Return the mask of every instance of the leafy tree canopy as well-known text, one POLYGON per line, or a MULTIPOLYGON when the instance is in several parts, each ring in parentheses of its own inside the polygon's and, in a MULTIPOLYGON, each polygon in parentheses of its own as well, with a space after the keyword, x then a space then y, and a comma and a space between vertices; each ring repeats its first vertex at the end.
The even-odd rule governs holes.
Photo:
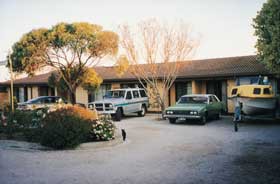
POLYGON ((71 95, 71 101, 75 103, 75 91, 78 86, 84 82, 93 86, 100 84, 100 79, 96 73, 88 68, 96 65, 105 55, 115 55, 118 50, 118 36, 116 33, 109 31, 104 31, 101 26, 82 22, 69 24, 65 23, 60 23, 54 26, 50 29, 40 28, 42 29, 35 29, 24 35, 23 35, 21 39, 13 45, 11 57, 13 64, 13 70, 17 72, 25 72, 30 75, 34 75, 34 73, 43 67, 48 66, 54 68, 57 72, 58 78, 63 79, 68 91, 71 95), (97 82, 96 85, 91 82, 97 82), (86 75, 88 78, 84 78, 86 75), (92 77, 98 77, 95 79, 92 77))
POLYGON ((256 17, 253 21, 254 21, 255 34, 258 38, 256 46, 258 53, 259 58, 267 67, 269 69, 273 72, 276 72, 279 76, 280 72, 280 1, 278 0, 269 0, 265 3, 264 3, 262 8, 258 13, 256 17))

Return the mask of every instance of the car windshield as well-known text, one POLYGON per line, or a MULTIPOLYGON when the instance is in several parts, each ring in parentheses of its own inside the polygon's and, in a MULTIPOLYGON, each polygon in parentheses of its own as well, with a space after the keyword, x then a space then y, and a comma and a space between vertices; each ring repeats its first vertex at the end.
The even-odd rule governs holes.
POLYGON ((180 104, 189 104, 187 103, 196 104, 207 103, 207 97, 201 96, 190 96, 186 97, 181 97, 178 102, 180 104))
POLYGON ((125 91, 123 90, 116 90, 112 91, 107 91, 105 95, 105 98, 124 98, 125 94, 125 91))

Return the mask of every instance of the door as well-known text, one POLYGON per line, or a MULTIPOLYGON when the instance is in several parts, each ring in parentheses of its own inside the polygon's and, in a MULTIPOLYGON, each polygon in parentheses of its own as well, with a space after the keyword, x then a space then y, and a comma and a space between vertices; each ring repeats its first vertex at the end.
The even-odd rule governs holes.
POLYGON ((212 116, 219 114, 221 111, 221 103, 217 100, 215 96, 209 96, 209 102, 208 113, 211 117, 212 116))
POLYGON ((133 106, 132 102, 133 104, 133 98, 132 93, 129 89, 126 93, 125 102, 123 105, 123 110, 125 114, 128 113, 134 112, 133 111, 133 106))
POLYGON ((139 90, 134 90, 132 91, 133 97, 133 105, 132 103, 133 108, 133 112, 137 112, 141 110, 141 105, 140 100, 141 100, 139 92, 139 90))
POLYGON ((227 106, 227 82, 223 80, 219 80, 215 81, 207 81, 207 85, 206 88, 207 94, 212 94, 217 96, 219 100, 221 100, 223 104, 224 104, 226 108, 227 106))

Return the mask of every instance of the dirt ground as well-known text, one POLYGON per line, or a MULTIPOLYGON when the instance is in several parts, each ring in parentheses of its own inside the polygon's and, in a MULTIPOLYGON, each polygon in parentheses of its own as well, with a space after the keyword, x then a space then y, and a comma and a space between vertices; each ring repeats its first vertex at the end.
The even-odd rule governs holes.
POLYGON ((276 183, 280 183, 280 122, 249 122, 240 124, 239 131, 235 132, 230 117, 223 116, 221 120, 211 121, 203 127, 192 121, 173 124, 169 124, 167 120, 157 121, 158 115, 149 114, 141 119, 135 116, 128 117, 120 122, 116 122, 117 128, 125 128, 127 133, 127 141, 123 142, 119 138, 111 142, 82 144, 77 150, 57 151, 48 151, 36 144, 14 141, 0 140, 0 184, 29 184, 33 183, 45 184, 50 183, 54 184, 91 183, 118 183, 122 184, 129 183, 226 183, 276 183))

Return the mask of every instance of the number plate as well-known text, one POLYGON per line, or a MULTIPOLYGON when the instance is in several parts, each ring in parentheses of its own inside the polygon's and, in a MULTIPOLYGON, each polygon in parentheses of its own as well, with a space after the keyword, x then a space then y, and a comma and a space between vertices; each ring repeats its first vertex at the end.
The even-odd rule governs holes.
POLYGON ((178 118, 178 120, 185 121, 187 119, 185 118, 178 118))

